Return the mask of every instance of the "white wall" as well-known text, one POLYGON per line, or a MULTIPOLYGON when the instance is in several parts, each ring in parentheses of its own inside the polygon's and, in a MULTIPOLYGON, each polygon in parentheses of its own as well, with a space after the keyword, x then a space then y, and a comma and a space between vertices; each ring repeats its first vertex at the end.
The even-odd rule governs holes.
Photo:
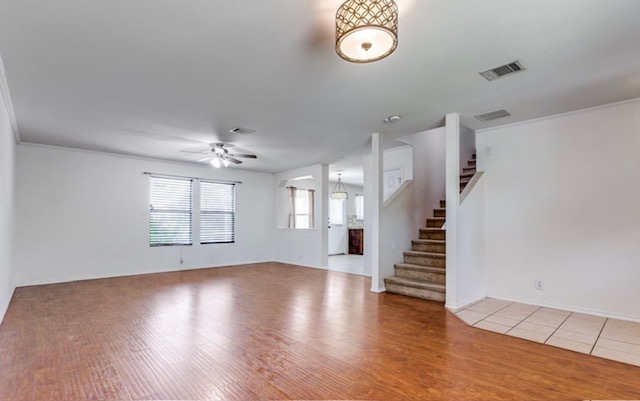
MULTIPOLYGON (((394 265, 404 261, 404 256, 403 252, 411 249, 411 240, 419 237, 418 231, 412 229, 412 218, 414 214, 413 181, 406 181, 396 193, 385 202, 381 210, 380 220, 380 247, 378 283, 372 283, 372 285, 377 284, 378 288, 385 288, 384 279, 395 275, 394 265)), ((422 226, 426 226, 424 220, 422 226)))
POLYGON ((273 175, 243 172, 226 169, 215 170, 211 168, 61 148, 22 144, 17 147, 16 185, 17 189, 15 259, 16 280, 19 285, 25 285, 216 266, 268 261, 273 259, 271 235, 275 223, 273 216, 273 175), (149 178, 144 171, 217 179, 243 181, 237 187, 236 243, 230 244, 199 245, 195 237, 193 246, 149 247, 149 178), (181 254, 185 262, 180 264, 181 254))
POLYGON ((13 272, 12 259, 14 221, 13 217, 14 203, 14 177, 15 155, 15 139, 6 105, 4 99, 4 93, 0 93, 0 322, 2 321, 10 301, 15 288, 13 272))
MULTIPOLYGON (((419 228, 426 227, 426 218, 433 216, 433 209, 439 206, 439 199, 444 199, 445 185, 445 131, 443 127, 405 136, 399 140, 412 146, 399 148, 395 151, 385 151, 383 155, 383 170, 402 164, 405 173, 403 189, 384 202, 380 215, 380 241, 378 281, 371 284, 374 290, 384 290, 384 278, 394 276, 394 265, 404 260, 403 252, 411 249, 411 240, 419 237, 419 228)), ((365 157, 365 210, 370 204, 370 192, 367 188, 367 184, 374 179, 369 171, 372 165, 371 155, 365 157)), ((367 251, 367 247, 372 245, 366 234, 368 223, 365 218, 365 273, 374 258, 367 251)))
MULTIPOLYGON (((315 225, 313 229, 299 229, 279 228, 271 229, 274 247, 274 260, 280 262, 300 265, 317 268, 326 268, 328 260, 328 165, 316 165, 275 174, 273 187, 276 192, 276 197, 281 188, 281 183, 296 178, 310 176, 315 182, 315 225)), ((275 214, 281 213, 274 206, 270 213, 275 214)))
POLYGON ((460 191, 460 175, 463 167, 474 152, 475 144, 475 132, 461 124, 459 114, 453 113, 446 116, 446 245, 447 265, 446 288, 446 308, 457 310, 484 297, 486 293, 485 236, 485 182, 482 174, 476 174, 461 194, 460 191))
POLYGON ((448 271, 447 274, 456 274, 456 287, 455 298, 447 296, 447 307, 456 310, 466 306, 485 297, 486 293, 485 239, 485 183, 484 174, 480 172, 476 174, 461 194, 461 200, 457 211, 456 250, 456 266, 455 271, 448 271))
POLYGON ((460 158, 459 162, 460 168, 459 170, 462 174, 462 168, 467 166, 467 162, 472 158, 472 154, 476 153, 475 145, 475 137, 476 139, 475 131, 463 125, 460 125, 460 158))
POLYGON ((412 144, 412 160, 413 176, 412 193, 412 202, 409 206, 412 218, 411 229, 417 239, 418 237, 418 229, 426 226, 426 218, 433 216, 433 208, 439 208, 439 201, 445 198, 445 127, 441 127, 402 137, 400 140, 412 144))
POLYGON ((484 157, 480 151, 478 165, 486 176, 486 259, 488 272, 487 291, 488 296, 640 320, 640 187, 638 177, 640 157, 640 99, 599 108, 480 131, 477 136, 478 148, 492 146, 492 157, 484 157), (537 279, 544 280, 544 290, 536 290, 533 283, 537 279))

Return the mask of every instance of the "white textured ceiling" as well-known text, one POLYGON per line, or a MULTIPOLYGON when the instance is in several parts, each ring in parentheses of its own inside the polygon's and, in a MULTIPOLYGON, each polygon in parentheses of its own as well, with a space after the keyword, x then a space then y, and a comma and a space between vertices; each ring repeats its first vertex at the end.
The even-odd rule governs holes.
POLYGON ((330 163, 363 151, 371 133, 380 132, 391 138, 441 125, 445 113, 460 112, 464 123, 475 129, 492 126, 475 120, 472 115, 506 107, 514 116, 493 122, 493 126, 632 98, 640 96, 640 0, 396 0, 400 10, 398 49, 388 58, 371 64, 351 64, 338 57, 334 50, 334 16, 341 0, 192 0, 188 1, 168 0, 0 0, 0 48, 22 141, 192 162, 200 156, 179 151, 198 148, 215 141, 233 142, 239 152, 257 153, 258 158, 235 168, 272 172, 318 163, 330 163), (518 59, 528 70, 490 83, 477 73, 518 59), (257 130, 249 135, 231 134, 227 131, 236 125, 257 130), (385 125, 382 120, 393 113, 403 115, 399 123, 385 125))

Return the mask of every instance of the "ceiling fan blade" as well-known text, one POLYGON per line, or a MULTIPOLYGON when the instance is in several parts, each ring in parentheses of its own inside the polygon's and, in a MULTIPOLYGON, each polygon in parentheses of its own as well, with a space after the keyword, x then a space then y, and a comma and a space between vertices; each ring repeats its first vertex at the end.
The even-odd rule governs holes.
POLYGON ((252 154, 229 154, 229 156, 242 158, 246 158, 257 159, 257 156, 252 154))
POLYGON ((235 157, 227 157, 226 160, 231 161, 231 162, 236 164, 240 164, 243 162, 239 160, 234 158, 235 157))
POLYGON ((207 161, 214 158, 214 156, 208 156, 197 160, 198 162, 203 161, 207 161))

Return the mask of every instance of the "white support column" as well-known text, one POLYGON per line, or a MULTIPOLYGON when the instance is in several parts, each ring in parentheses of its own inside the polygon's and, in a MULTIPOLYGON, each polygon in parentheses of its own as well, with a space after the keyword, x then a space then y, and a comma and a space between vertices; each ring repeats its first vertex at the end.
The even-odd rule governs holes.
POLYGON ((371 185, 371 189, 370 193, 372 198, 371 204, 371 212, 369 215, 371 219, 370 232, 366 234, 370 236, 371 252, 372 283, 371 292, 385 292, 384 279, 380 273, 380 228, 381 214, 383 206, 383 160, 382 137, 380 133, 376 133, 372 135, 371 185))
POLYGON ((446 277, 446 305, 451 303, 455 304, 457 297, 457 217, 459 205, 460 191, 460 116, 456 113, 446 115, 445 123, 445 161, 446 183, 446 268, 447 272, 446 277))
POLYGON ((320 204, 320 221, 318 229, 320 229, 321 233, 320 266, 326 268, 328 265, 328 230, 329 208, 329 166, 324 163, 321 167, 321 173, 320 182, 321 180, 320 190, 316 197, 315 201, 320 204))

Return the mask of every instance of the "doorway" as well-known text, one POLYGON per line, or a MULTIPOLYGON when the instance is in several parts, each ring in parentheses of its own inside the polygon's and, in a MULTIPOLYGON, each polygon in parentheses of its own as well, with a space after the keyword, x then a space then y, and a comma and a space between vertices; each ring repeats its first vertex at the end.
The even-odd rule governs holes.
POLYGON ((354 231, 362 238, 363 232, 363 215, 362 211, 363 205, 363 174, 364 170, 362 156, 350 159, 342 159, 339 164, 329 166, 329 186, 328 257, 328 270, 360 275, 364 275, 364 259, 361 246, 359 253, 353 246, 354 231), (348 196, 343 200, 331 199, 331 194, 336 186, 338 178, 339 173, 348 196))

